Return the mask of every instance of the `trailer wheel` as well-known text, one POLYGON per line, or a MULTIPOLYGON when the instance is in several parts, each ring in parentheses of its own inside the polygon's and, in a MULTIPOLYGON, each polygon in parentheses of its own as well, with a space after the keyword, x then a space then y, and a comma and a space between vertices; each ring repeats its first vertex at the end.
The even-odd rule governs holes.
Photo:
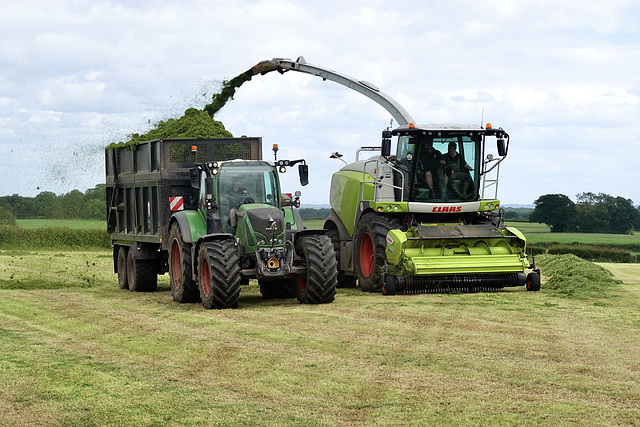
POLYGON ((337 288, 352 288, 356 286, 356 282, 357 278, 353 276, 346 275, 340 268, 340 261, 341 259, 339 234, 337 230, 332 229, 327 232, 327 236, 331 239, 336 257, 338 273, 337 276, 337 288))
POLYGON ((297 281, 290 278, 278 280, 258 280, 258 282, 263 299, 284 299, 295 298, 297 295, 297 281))
POLYGON ((531 273, 530 272, 527 276, 526 283, 526 287, 527 291, 539 291, 541 286, 541 281, 540 274, 535 272, 531 273))
POLYGON ((197 285, 193 280, 192 275, 191 244, 184 243, 178 224, 174 223, 171 227, 169 237, 170 241, 169 256, 169 265, 170 285, 172 296, 174 301, 181 303, 196 302, 199 297, 197 285))
POLYGON ((118 250, 117 257, 116 265, 118 281, 120 289, 129 289, 127 274, 127 262, 128 248, 125 246, 120 246, 118 250))
POLYGON ((383 268, 386 263, 386 257, 385 253, 386 243, 386 237, 390 228, 388 221, 385 217, 373 214, 369 214, 359 219, 355 234, 356 239, 355 256, 355 263, 358 280, 360 286, 363 291, 372 292, 381 291, 383 283, 383 268))
POLYGON ((135 251, 130 249, 127 256, 127 278, 129 290, 135 292, 155 292, 157 288, 157 278, 156 269, 157 261, 151 260, 139 260, 134 257, 135 251))
POLYGON ((234 240, 227 239, 202 243, 198 252, 198 286, 203 306, 208 309, 217 308, 215 309, 237 308, 239 299, 241 282, 239 259, 234 240))
POLYGON ((299 303, 312 304, 331 303, 335 298, 337 283, 337 264, 332 243, 329 237, 322 235, 302 236, 296 243, 296 251, 298 255, 302 257, 304 265, 306 266, 306 273, 297 277, 297 298, 299 303))

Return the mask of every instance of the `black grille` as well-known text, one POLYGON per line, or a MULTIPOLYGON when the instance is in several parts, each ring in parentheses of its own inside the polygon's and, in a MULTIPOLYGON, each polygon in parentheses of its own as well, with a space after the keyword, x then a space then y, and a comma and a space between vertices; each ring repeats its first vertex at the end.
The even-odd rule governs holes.
POLYGON ((284 231, 284 217, 282 211, 276 208, 256 208, 247 210, 247 215, 254 231, 263 235, 269 239, 276 237, 284 231), (275 221, 275 230, 270 230, 275 221))

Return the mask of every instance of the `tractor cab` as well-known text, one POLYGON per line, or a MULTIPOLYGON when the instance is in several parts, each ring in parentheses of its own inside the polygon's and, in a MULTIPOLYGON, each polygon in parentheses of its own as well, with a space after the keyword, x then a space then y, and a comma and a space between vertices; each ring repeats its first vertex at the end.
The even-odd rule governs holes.
POLYGON ((237 160, 222 162, 217 172, 217 199, 220 205, 220 211, 223 227, 228 232, 235 232, 236 223, 234 218, 241 206, 248 204, 255 204, 269 206, 279 209, 280 193, 275 168, 265 161, 249 161, 237 160))

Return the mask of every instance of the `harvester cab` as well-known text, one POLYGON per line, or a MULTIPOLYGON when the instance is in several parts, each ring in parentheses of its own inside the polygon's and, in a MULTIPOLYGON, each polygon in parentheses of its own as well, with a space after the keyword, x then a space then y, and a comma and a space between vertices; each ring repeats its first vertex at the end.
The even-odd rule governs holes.
POLYGON ((395 170, 394 187, 402 186, 402 197, 397 201, 409 201, 439 203, 457 202, 456 210, 463 203, 497 197, 497 191, 500 162, 506 157, 509 143, 509 135, 502 129, 493 129, 489 123, 485 128, 479 126, 443 125, 415 125, 403 126, 391 131, 383 131, 383 147, 385 143, 385 136, 392 135, 398 137, 396 155, 386 157, 382 146, 382 156, 389 166, 395 170))
MULTIPOLYGON (((352 78, 328 69, 307 63, 302 56, 295 61, 279 58, 260 62, 251 69, 253 73, 297 71, 317 76, 343 85, 368 97, 386 109, 400 127, 383 130, 381 146, 359 148, 354 162, 344 166, 332 176, 330 196, 331 212, 324 225, 333 243, 338 263, 338 286, 345 287, 359 285, 365 291, 382 291, 386 294, 460 290, 467 291, 525 285, 528 290, 538 290, 540 286, 540 273, 526 253, 526 238, 516 229, 504 225, 497 195, 500 164, 508 153, 510 137, 501 127, 465 125, 418 125, 409 113, 393 99, 368 82, 352 78), (380 151, 379 155, 360 160, 360 152, 380 151), (395 154, 391 148, 394 136, 398 139, 395 154)), ((344 161, 337 152, 331 156, 344 161)))

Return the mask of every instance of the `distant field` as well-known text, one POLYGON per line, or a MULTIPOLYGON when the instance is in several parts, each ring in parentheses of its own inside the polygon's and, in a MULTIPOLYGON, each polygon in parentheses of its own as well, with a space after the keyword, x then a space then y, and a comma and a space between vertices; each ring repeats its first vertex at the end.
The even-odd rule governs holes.
POLYGON ((63 219, 19 219, 15 221, 19 227, 28 229, 48 227, 65 227, 75 229, 97 229, 97 228, 106 230, 106 221, 96 220, 85 220, 63 219))
POLYGON ((573 243, 584 243, 601 245, 604 244, 614 245, 635 244, 640 244, 640 233, 636 233, 628 235, 624 234, 609 234, 587 233, 551 233, 549 227, 544 224, 540 224, 521 222, 507 222, 507 225, 514 227, 521 231, 527 238, 527 242, 532 244, 553 242, 570 244, 573 243))

